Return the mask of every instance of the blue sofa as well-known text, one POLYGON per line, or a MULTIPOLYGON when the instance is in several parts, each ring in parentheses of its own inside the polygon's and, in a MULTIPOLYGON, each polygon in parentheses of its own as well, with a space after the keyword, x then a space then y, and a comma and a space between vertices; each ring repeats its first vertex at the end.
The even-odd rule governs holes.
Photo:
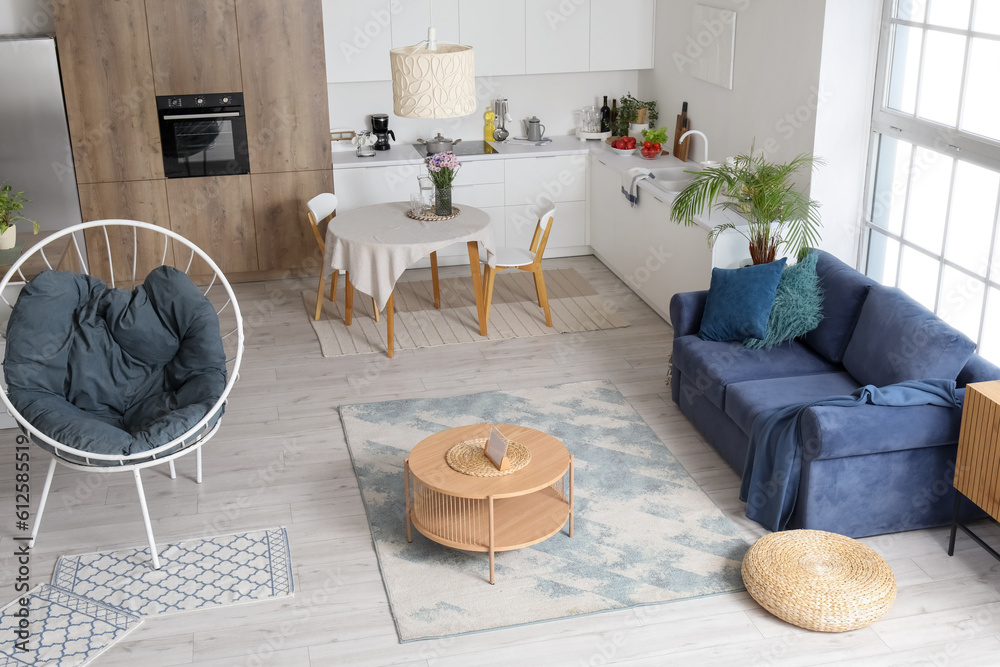
MULTIPOLYGON (((742 475, 753 418, 763 410, 850 393, 862 385, 951 376, 961 388, 970 382, 1000 379, 1000 369, 974 353, 972 342, 899 290, 882 286, 825 252, 817 251, 817 271, 824 292, 822 324, 806 336, 767 350, 747 349, 742 343, 706 341, 698 335, 708 291, 675 294, 669 307, 674 336, 671 384, 673 401, 732 468, 742 475)), ((962 409, 926 405, 905 407, 866 405, 859 407, 814 406, 806 410, 801 421, 802 465, 797 502, 787 528, 819 529, 857 537, 929 527, 950 522, 954 503, 952 479, 962 409)))

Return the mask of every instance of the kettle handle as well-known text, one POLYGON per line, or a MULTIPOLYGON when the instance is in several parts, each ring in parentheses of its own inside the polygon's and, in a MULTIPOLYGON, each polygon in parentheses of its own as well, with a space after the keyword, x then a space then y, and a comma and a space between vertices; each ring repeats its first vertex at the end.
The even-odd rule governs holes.
POLYGON ((545 130, 545 125, 541 124, 540 125, 541 130, 540 134, 540 138, 544 136, 545 130))

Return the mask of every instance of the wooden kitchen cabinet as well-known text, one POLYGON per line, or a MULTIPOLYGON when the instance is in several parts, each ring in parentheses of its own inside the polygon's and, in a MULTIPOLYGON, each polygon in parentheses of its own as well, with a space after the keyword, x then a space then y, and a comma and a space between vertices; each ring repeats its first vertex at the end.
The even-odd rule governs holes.
POLYGON ((78 184, 157 179, 164 176, 144 0, 75 0, 54 4, 57 45, 75 167, 78 184))
MULTIPOLYGON (((319 37, 321 46, 325 42, 325 59, 327 80, 334 83, 375 81, 387 81, 391 79, 390 67, 388 54, 392 47, 392 21, 409 2, 382 0, 322 0, 322 19, 317 26, 322 29, 319 37)), ((279 13, 283 4, 271 0, 279 13)), ((426 40, 426 23, 423 28, 426 40)), ((418 6, 416 13, 421 13, 418 6)))
POLYGON ((236 0, 240 54, 251 170, 253 174, 331 169, 327 80, 325 68, 322 0, 297 0, 293 2, 275 2, 271 0, 236 0))
POLYGON ((471 45, 474 49, 475 69, 476 76, 511 75, 526 74, 525 52, 525 0, 512 0, 499 5, 495 11, 488 10, 480 0, 459 0, 460 37, 463 44, 471 45))
POLYGON ((243 91, 237 33, 236 0, 146 0, 146 9, 156 95, 186 95, 243 91))
POLYGON ((590 49, 590 25, 591 15, 590 0, 577 0, 570 2, 563 0, 529 0, 526 4, 525 36, 526 74, 580 72, 589 71, 590 49))
POLYGON ((306 202, 317 194, 334 191, 333 174, 332 169, 313 171, 304 171, 251 175, 255 229, 257 244, 258 266, 260 271, 289 270, 296 275, 317 275, 319 271, 318 247, 306 217, 306 202))
MULTIPOLYGON (((226 274, 258 270, 258 258, 250 174, 198 178, 168 179, 166 185, 171 229, 203 249, 226 274)), ((208 275, 210 271, 202 259, 196 258, 191 271, 192 275, 208 275)))
POLYGON ((590 33, 590 71, 649 69, 653 67, 656 0, 630 0, 626 3, 616 0, 590 0, 591 6, 590 33), (628 38, 622 38, 616 34, 615 27, 624 21, 629 26, 628 38))
MULTIPOLYGON (((165 179, 154 180, 83 184, 79 185, 82 220, 121 219, 146 222, 170 229, 165 179)), ((102 232, 93 230, 86 235, 86 245, 91 274, 107 281, 111 277, 107 261, 107 244, 110 242, 115 281, 120 286, 131 287, 133 248, 134 239, 130 228, 110 228, 107 242, 102 232)), ((160 265, 163 251, 162 237, 148 232, 140 232, 139 250, 140 254, 136 274, 140 280, 153 268, 160 265)), ((167 249, 166 264, 174 264, 173 247, 167 249)))

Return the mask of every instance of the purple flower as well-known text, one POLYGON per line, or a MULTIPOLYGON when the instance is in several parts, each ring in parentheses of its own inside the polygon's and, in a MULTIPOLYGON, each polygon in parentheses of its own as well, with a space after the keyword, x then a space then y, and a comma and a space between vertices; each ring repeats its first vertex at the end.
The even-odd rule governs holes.
POLYGON ((430 177, 437 188, 445 188, 451 186, 454 178, 461 165, 452 151, 437 153, 425 158, 430 177))

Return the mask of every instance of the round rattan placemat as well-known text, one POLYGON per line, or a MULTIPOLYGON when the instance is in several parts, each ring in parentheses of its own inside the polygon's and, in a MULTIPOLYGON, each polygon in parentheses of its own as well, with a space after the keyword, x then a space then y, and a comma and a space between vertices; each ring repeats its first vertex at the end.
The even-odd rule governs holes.
POLYGON ((419 214, 415 213, 411 210, 406 210, 406 215, 411 218, 422 221, 436 221, 453 219, 459 215, 461 211, 458 207, 452 205, 452 211, 450 215, 446 216, 439 216, 432 213, 425 213, 419 214))
POLYGON ((865 627, 884 615, 893 604, 896 594, 896 583, 891 569, 884 559, 869 547, 853 539, 838 534, 815 530, 792 530, 769 534, 761 538, 747 551, 742 564, 742 573, 747 592, 764 608, 779 618, 799 627, 824 632, 841 632, 865 627))
POLYGON ((507 456, 510 466, 507 470, 501 471, 493 464, 485 454, 484 450, 487 439, 486 437, 467 440, 459 443, 450 448, 446 453, 446 461, 449 466, 456 471, 467 475, 479 477, 495 477, 508 475, 526 466, 531 461, 531 454, 527 447, 515 441, 508 441, 507 456))

